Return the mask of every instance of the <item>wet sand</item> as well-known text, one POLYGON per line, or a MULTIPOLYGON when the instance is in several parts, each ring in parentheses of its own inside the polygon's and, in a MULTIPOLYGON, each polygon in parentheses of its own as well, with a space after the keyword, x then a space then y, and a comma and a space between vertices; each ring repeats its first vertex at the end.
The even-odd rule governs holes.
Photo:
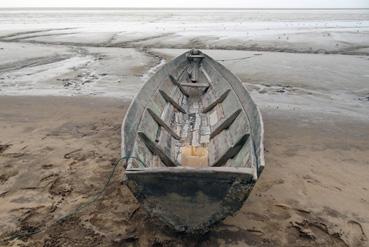
POLYGON ((266 108, 262 109, 265 125, 266 168, 251 195, 240 211, 213 228, 207 235, 196 238, 179 235, 169 231, 147 217, 122 181, 123 169, 119 168, 104 196, 74 216, 59 224, 54 221, 92 198, 103 186, 112 168, 112 163, 120 156, 120 124, 129 103, 120 99, 89 97, 37 97, 1 96, 0 101, 1 168, 0 226, 1 238, 6 245, 24 244, 28 246, 224 246, 367 246, 369 233, 369 184, 367 179, 369 175, 368 153, 369 149, 369 121, 361 119, 348 119, 343 116, 266 108), (33 235, 20 237, 39 230, 43 230, 33 235))

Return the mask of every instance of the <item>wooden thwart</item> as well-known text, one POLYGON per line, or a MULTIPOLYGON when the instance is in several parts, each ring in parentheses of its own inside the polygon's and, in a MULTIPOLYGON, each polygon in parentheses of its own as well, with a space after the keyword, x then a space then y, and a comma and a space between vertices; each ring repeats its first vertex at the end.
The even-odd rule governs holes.
POLYGON ((155 155, 159 156, 159 157, 164 164, 165 166, 172 167, 180 166, 180 164, 178 162, 174 161, 169 157, 167 155, 163 150, 148 137, 147 136, 144 132, 138 132, 138 136, 139 136, 146 146, 150 151, 152 153, 155 155))
POLYGON ((179 111, 185 114, 186 114, 186 112, 176 101, 163 91, 161 90, 159 90, 160 93, 165 100, 171 104, 179 111))
POLYGON ((155 114, 155 112, 149 108, 147 108, 147 110, 152 117, 159 126, 162 127, 168 131, 175 139, 179 140, 180 138, 180 136, 173 131, 159 116, 155 114))
POLYGON ((197 88, 201 88, 201 87, 205 88, 209 87, 209 84, 205 83, 191 83, 185 82, 180 84, 182 85, 180 86, 192 87, 197 88))
POLYGON ((217 135, 225 129, 228 129, 232 124, 241 112, 241 109, 239 109, 232 114, 219 125, 215 129, 210 135, 210 139, 214 138, 217 135))

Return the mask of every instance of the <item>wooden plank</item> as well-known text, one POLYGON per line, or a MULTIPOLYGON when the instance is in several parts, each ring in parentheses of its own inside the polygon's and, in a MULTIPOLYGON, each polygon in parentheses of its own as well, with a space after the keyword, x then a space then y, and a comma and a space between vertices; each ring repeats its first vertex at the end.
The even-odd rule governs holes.
POLYGON ((146 146, 150 151, 152 153, 158 156, 166 166, 170 167, 174 167, 179 166, 181 165, 177 162, 172 160, 162 149, 146 136, 146 134, 142 132, 138 132, 138 135, 145 144, 146 146))
POLYGON ((187 97, 189 97, 189 95, 186 91, 178 81, 173 75, 169 74, 169 77, 173 83, 175 85, 179 88, 182 93, 183 94, 187 97))
POLYGON ((210 135, 210 139, 214 138, 217 135, 222 131, 225 129, 228 129, 235 120, 239 115, 241 113, 241 109, 239 109, 232 114, 219 125, 218 126, 210 135))
POLYGON ((213 102, 206 107, 204 108, 202 112, 205 113, 209 112, 210 111, 218 104, 223 102, 228 95, 230 91, 230 89, 227 90, 219 97, 213 102))
POLYGON ((194 83, 185 82, 181 83, 181 86, 198 88, 202 87, 204 88, 209 87, 209 84, 205 83, 194 83))
POLYGON ((169 103, 173 105, 173 107, 174 107, 179 111, 185 114, 186 114, 186 111, 172 98, 166 93, 162 90, 159 90, 160 93, 165 100, 169 103))
POLYGON ((221 78, 225 80, 235 94, 237 99, 245 112, 249 123, 252 138, 254 143, 257 161, 259 169, 262 170, 265 164, 264 157, 263 139, 264 135, 264 128, 261 114, 258 108, 245 88, 240 80, 231 72, 219 63, 211 59, 205 59, 202 64, 207 70, 212 72, 210 74, 212 79, 217 80, 215 79, 221 78))
POLYGON ((156 133, 155 142, 157 142, 157 144, 160 140, 161 131, 161 127, 159 124, 159 126, 156 133))
POLYGON ((164 121, 149 108, 147 108, 147 110, 152 117, 157 123, 160 126, 167 130, 175 139, 180 140, 180 136, 173 131, 164 121))
POLYGON ((205 176, 209 176, 209 174, 219 174, 220 176, 225 173, 238 175, 236 174, 248 174, 252 176, 255 172, 255 168, 247 168, 241 167, 243 168, 225 167, 203 167, 197 168, 189 167, 180 166, 176 167, 159 167, 135 168, 131 168, 125 172, 130 173, 143 173, 147 174, 154 173, 169 173, 174 174, 181 173, 185 174, 188 173, 190 174, 195 173, 199 176, 203 175, 205 176))
POLYGON ((230 159, 236 156, 243 146, 249 137, 251 135, 248 133, 246 134, 244 134, 237 142, 237 143, 230 148, 215 162, 210 166, 217 167, 224 165, 229 159, 230 159))
POLYGON ((190 76, 190 78, 192 82, 196 82, 198 81, 199 73, 199 63, 198 59, 195 59, 192 63, 193 65, 190 76))

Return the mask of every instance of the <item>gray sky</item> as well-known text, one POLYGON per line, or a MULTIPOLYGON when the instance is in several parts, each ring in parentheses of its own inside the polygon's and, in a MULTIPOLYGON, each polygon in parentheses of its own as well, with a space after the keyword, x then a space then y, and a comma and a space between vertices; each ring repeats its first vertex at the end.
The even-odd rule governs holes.
POLYGON ((125 0, 49 0, 0 0, 0 7, 154 7, 158 8, 163 7, 174 7, 178 8, 185 7, 189 8, 194 7, 204 8, 208 7, 215 8, 369 8, 369 0, 277 0, 204 0, 125 0))

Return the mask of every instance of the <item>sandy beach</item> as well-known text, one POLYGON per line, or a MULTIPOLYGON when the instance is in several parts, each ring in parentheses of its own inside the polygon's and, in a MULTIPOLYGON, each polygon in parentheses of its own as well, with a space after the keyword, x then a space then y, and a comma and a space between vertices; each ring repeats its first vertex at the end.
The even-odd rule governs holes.
POLYGON ((157 12, 130 10, 111 11, 47 11, 1 10, 0 31, 0 246, 369 246, 369 71, 369 10, 303 10, 305 15, 286 11, 178 11, 162 10, 157 12), (120 130, 122 121, 130 101, 144 83, 161 65, 192 47, 198 47, 228 68, 239 77, 262 111, 265 127, 265 150, 266 166, 251 195, 239 212, 214 227, 207 235, 194 237, 176 234, 149 218, 122 181, 124 170, 120 165, 103 196, 76 214, 62 222, 55 221, 92 199, 104 187, 115 162, 120 156, 120 130))

